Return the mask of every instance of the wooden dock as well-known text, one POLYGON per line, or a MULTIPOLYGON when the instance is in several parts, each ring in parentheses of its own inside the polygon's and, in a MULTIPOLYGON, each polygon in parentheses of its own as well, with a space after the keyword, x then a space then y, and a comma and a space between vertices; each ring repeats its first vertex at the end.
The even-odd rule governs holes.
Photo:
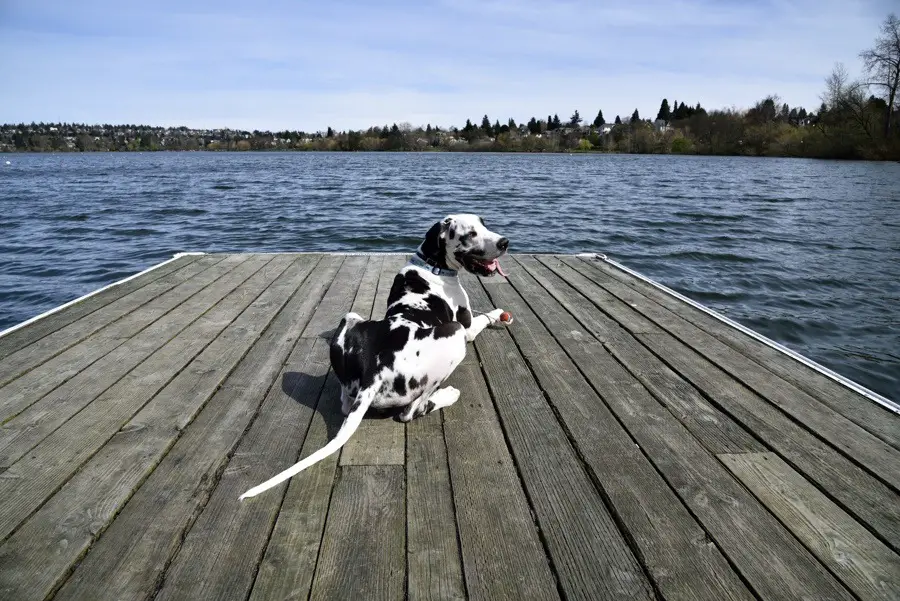
POLYGON ((503 307, 517 318, 511 327, 483 331, 450 382, 463 392, 456 406, 403 425, 390 419, 368 419, 342 452, 259 497, 238 503, 238 495, 323 445, 340 424, 337 380, 329 372, 327 341, 344 312, 382 316, 394 273, 407 261, 402 255, 234 254, 181 257, 0 337, 0 600, 61 600, 502 599, 525 600, 900 600, 900 416, 676 298, 596 257, 517 255, 503 262, 510 278, 465 278, 474 309, 503 307))

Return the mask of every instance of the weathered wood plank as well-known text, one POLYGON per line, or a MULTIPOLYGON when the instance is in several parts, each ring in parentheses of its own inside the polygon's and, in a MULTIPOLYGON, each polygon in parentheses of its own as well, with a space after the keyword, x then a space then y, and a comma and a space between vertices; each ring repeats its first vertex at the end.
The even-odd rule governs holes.
MULTIPOLYGON (((0 497, 7 500, 0 508, 0 539, 5 539, 30 514, 63 485, 80 466, 92 456, 177 373, 199 353, 247 307, 287 266, 282 260, 273 268, 265 269, 270 257, 247 261, 258 271, 242 283, 240 290, 230 295, 191 326, 145 361, 10 467, 0 479, 0 497)), ((215 360, 210 358, 210 369, 215 369, 215 360)))
MULTIPOLYGON (((310 469, 303 471, 288 481, 287 490, 253 585, 250 601, 270 601, 274 599, 308 600, 321 543, 338 461, 337 455, 332 455, 310 469)), ((324 446, 343 421, 339 404, 340 385, 333 373, 329 372, 324 389, 318 400, 300 456, 307 456, 324 446)))
MULTIPOLYGON (((95 311, 37 340, 25 347, 11 353, 0 361, 0 384, 6 384, 84 339, 91 334, 127 315, 131 314, 184 280, 183 269, 194 270, 188 266, 149 283, 135 291, 104 306, 102 311, 95 311)), ((215 259, 203 258, 205 263, 215 259)))
MULTIPOLYGON (((538 283, 519 270, 511 271, 510 279, 515 286, 491 286, 486 288, 495 305, 510 311, 517 317, 509 331, 536 374, 539 382, 612 506, 661 596, 669 601, 682 600, 686 601, 740 599, 751 601, 754 597, 676 495, 589 385, 541 321, 553 317, 548 295, 538 283), (541 312, 540 317, 533 313, 529 304, 541 312)), ((580 353, 584 371, 601 371, 603 365, 591 361, 590 355, 580 353)), ((578 353, 583 342, 571 339, 561 343, 572 353, 578 353)), ((603 394, 619 394, 617 385, 605 380, 603 394)), ((632 388, 637 382, 632 380, 623 385, 632 388)))
MULTIPOLYGON (((574 257, 565 257, 560 259, 565 265, 556 271, 585 293, 591 295, 600 290, 612 294, 692 348, 711 362, 792 417, 811 431, 896 490, 900 490, 900 449, 895 448, 821 402, 783 380, 731 347, 625 284, 607 277, 599 284, 570 267, 572 263, 586 270, 584 262, 574 257)), ((894 423, 900 431, 900 417, 883 412, 882 420, 894 423)), ((860 404, 867 401, 860 397, 860 404)))
POLYGON ((467 356, 447 382, 461 391, 460 400, 443 413, 445 439, 468 598, 474 600, 555 599, 559 597, 555 580, 507 445, 474 350, 470 348, 467 356))
MULTIPOLYGON (((167 575, 158 599, 219 599, 229 597, 246 598, 250 593, 255 575, 284 496, 284 490, 274 491, 236 505, 236 500, 240 494, 271 475, 296 461, 318 402, 333 403, 335 399, 320 396, 329 369, 328 344, 325 339, 303 338, 278 376, 248 433, 242 440, 205 508, 187 535, 167 575)), ((376 260, 369 262, 354 304, 371 306, 375 289, 365 285, 373 271, 377 280, 381 262, 376 260)), ((354 293, 351 287, 358 284, 356 265, 338 275, 334 285, 344 288, 348 300, 354 293)), ((347 300, 342 306, 320 304, 318 310, 335 314, 349 308, 347 300)))
POLYGON ((900 496, 826 443, 809 432, 773 406, 735 381, 695 352, 667 335, 651 335, 637 334, 641 342, 666 360, 669 365, 707 395, 715 404, 811 480, 819 484, 826 494, 857 518, 865 523, 896 551, 900 549, 900 496))
MULTIPOLYGON (((138 310, 102 328, 93 334, 0 388, 0 422, 4 424, 49 393, 74 377, 79 376, 95 362, 126 342, 128 338, 136 334, 205 286, 211 283, 244 260, 243 258, 232 259, 227 263, 215 266, 223 260, 219 257, 203 257, 171 276, 183 277, 182 282, 150 301, 138 310)), ((92 385, 91 390, 98 389, 92 385)))
POLYGON ((900 598, 900 557, 872 535, 862 526, 828 499, 815 487, 773 453, 721 454, 720 459, 810 550, 863 601, 894 601, 900 598))
MULTIPOLYGON (((581 463, 543 394, 507 332, 499 329, 485 329, 474 342, 507 436, 558 576, 561 588, 568 599, 649 599, 654 596, 647 578, 581 463)), ((472 278, 465 278, 470 299, 474 308, 489 306, 489 300, 483 288, 472 278)))
MULTIPOLYGON (((343 448, 340 455, 340 465, 403 465, 405 461, 405 425, 394 419, 383 417, 369 417, 362 422, 354 435, 343 448)), ((389 256, 384 259, 371 312, 375 318, 380 319, 385 316, 387 300, 395 275, 409 260, 404 256, 389 256)))
MULTIPOLYGON (((831 576, 763 506, 733 479, 731 475, 699 441, 640 385, 611 382, 577 354, 571 356, 595 389, 599 391, 608 406, 707 532, 757 595, 766 600, 808 598, 825 599, 848 599, 852 598, 839 582, 831 576)), ((584 328, 589 321, 598 319, 598 308, 586 307, 574 316, 584 328)))
MULTIPOLYGON (((652 390, 663 404, 676 416, 714 453, 766 450, 755 438, 709 402, 632 337, 623 330, 614 336, 607 335, 612 329, 606 322, 611 320, 542 263, 531 257, 519 256, 515 277, 510 276, 519 288, 534 279, 548 294, 529 295, 528 300, 560 342, 569 342, 569 354, 577 354, 590 365, 594 376, 598 375, 610 384, 633 384, 635 375, 646 385, 653 383, 652 390), (620 359, 627 369, 614 358, 610 350, 620 359), (603 324, 599 331, 596 324, 603 324)), ((604 306, 616 301, 609 298, 604 306)))
POLYGON ((312 600, 355 599, 379 600, 405 599, 405 483, 403 467, 391 465, 377 466, 351 466, 342 468, 334 489, 310 598, 312 600))
POLYGON ((875 403, 863 402, 859 394, 734 328, 728 326, 711 316, 605 262, 585 257, 583 261, 595 269, 584 272, 600 283, 596 278, 606 276, 613 278, 639 291, 648 298, 678 314, 679 316, 719 339, 781 378, 789 382, 894 446, 900 449, 900 429, 895 420, 886 418, 887 410, 875 403))
POLYGON ((466 600, 458 538, 458 532, 454 513, 453 496, 447 460, 447 451, 444 439, 441 414, 434 414, 415 419, 407 425, 407 448, 408 458, 406 466, 407 505, 406 509, 407 535, 408 595, 409 601, 432 600, 466 600))
MULTIPOLYGON (((227 462, 253 418, 299 332, 299 326, 287 335, 294 317, 290 311, 280 312, 300 282, 287 276, 272 284, 282 288, 257 305, 258 313, 249 317, 245 327, 251 328, 242 338, 210 353, 208 363, 200 365, 201 370, 182 382, 178 378, 134 420, 144 424, 188 417, 178 425, 183 429, 190 425, 119 515, 57 595, 58 599, 91 597, 95 599, 132 598, 161 582, 165 570, 196 517, 208 501, 227 462), (222 378, 234 367, 238 368, 215 395, 191 421, 192 416, 184 416, 184 397, 197 387, 191 380, 200 380, 200 394, 208 395, 204 374, 212 365, 222 365, 222 378), (255 344, 241 361, 244 351, 274 317, 279 322, 267 329, 276 340, 285 342, 272 356, 270 343, 255 344)), ((347 309, 365 264, 365 256, 345 260, 335 280, 351 280, 350 296, 343 300, 343 307, 319 304, 317 312, 347 309)), ((199 356, 189 368, 201 361, 199 356)))
MULTIPOLYGON (((164 420, 148 407, 119 432, 54 496, 0 548, 0 566, 8 560, 12 568, 0 576, 0 593, 15 593, 16 599, 43 599, 60 585, 79 556, 98 538, 135 490, 157 465, 188 418, 175 410, 164 420)), ((318 276, 334 275, 341 258, 327 258, 317 266, 316 276, 303 280, 303 275, 314 268, 316 258, 301 260, 283 276, 283 283, 293 279, 302 285, 235 372, 230 376, 211 402, 224 407, 245 405, 263 396, 279 357, 287 352, 327 286, 318 276), (254 355, 271 358, 261 369, 254 360, 254 355)), ((185 398, 182 406, 187 413, 189 399, 185 398)))
POLYGON ((12 332, 0 338, 0 360, 12 353, 22 349, 65 326, 108 305, 122 297, 132 293, 157 280, 189 265, 201 257, 194 255, 189 255, 178 258, 139 277, 100 292, 88 298, 30 324, 26 327, 12 332))
MULTIPOLYGON (((0 429, 0 467, 7 467, 17 460, 62 424, 111 387, 131 370, 177 335, 228 294, 232 293, 260 264, 253 262, 235 271, 230 271, 232 264, 218 266, 186 283, 183 292, 195 292, 190 298, 177 297, 166 303, 181 304, 148 327, 135 338, 110 339, 116 348, 73 377, 6 421, 0 429)), ((68 351, 11 384, 18 394, 12 396, 15 403, 26 404, 31 401, 31 389, 19 390, 16 385, 23 380, 30 381, 33 374, 41 383, 45 368, 52 368, 56 360, 67 355, 68 351)), ((84 349, 79 343, 69 351, 86 350, 86 354, 92 354, 92 337, 86 340, 84 349)), ((151 320, 170 307, 165 306, 147 312, 151 320)), ((107 345, 103 340, 97 340, 97 348, 107 345)), ((56 376, 52 373, 43 379, 52 381, 56 376)), ((121 321, 130 321, 130 315, 121 321)))
POLYGON ((243 438, 201 514, 191 528, 167 572, 156 601, 175 599, 210 600, 247 597, 283 498, 277 491, 243 502, 236 501, 239 495, 273 473, 276 466, 287 465, 295 462, 328 372, 327 352, 324 341, 308 338, 299 341, 285 367, 275 381, 247 435, 243 438))
MULTIPOLYGON (((900 544, 900 497, 883 483, 849 460, 837 450, 812 434, 778 409, 754 393, 709 361, 667 333, 649 334, 637 331, 633 334, 643 345, 665 360, 666 365, 704 393, 718 409, 783 457, 812 480, 819 483, 826 493, 879 534, 895 551, 900 544)), ((638 320, 650 321, 618 298, 602 303, 602 311, 617 319, 627 314, 629 323, 638 320)), ((623 361, 627 359, 622 341, 611 340, 606 344, 614 355, 622 354, 623 361)), ((581 310, 599 313, 601 306, 581 310)), ((588 284, 585 291, 589 299, 593 288, 588 284)), ((655 384, 651 378, 645 383, 652 388, 655 384)), ((582 312, 576 315, 581 320, 582 312)))

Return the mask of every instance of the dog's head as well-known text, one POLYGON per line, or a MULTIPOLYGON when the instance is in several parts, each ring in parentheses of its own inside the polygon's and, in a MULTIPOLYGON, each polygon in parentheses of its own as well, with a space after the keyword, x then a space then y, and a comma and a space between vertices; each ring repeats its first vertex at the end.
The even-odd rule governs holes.
POLYGON ((424 256, 439 267, 458 270, 463 269, 478 275, 491 276, 501 270, 497 259, 506 253, 509 243, 507 238, 489 230, 480 216, 469 214, 458 214, 448 216, 431 227, 419 249, 424 256))

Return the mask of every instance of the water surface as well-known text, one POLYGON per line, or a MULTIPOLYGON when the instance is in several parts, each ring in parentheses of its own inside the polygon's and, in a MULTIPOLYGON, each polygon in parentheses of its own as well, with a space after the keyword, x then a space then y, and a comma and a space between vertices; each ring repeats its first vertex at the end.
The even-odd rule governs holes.
POLYGON ((511 252, 602 252, 891 398, 900 400, 900 164, 889 163, 676 156, 332 153, 136 153, 106 154, 5 155, 0 163, 0 330, 184 251, 411 251, 432 222, 447 213, 464 211, 482 214, 490 227, 512 238, 511 252))

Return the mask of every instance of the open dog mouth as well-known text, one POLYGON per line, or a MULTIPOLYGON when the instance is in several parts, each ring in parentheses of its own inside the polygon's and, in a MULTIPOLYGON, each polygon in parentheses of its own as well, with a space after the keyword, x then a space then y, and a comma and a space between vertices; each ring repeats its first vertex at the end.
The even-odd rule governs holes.
POLYGON ((502 267, 497 259, 486 260, 468 256, 464 258, 464 264, 468 270, 479 275, 486 276, 491 276, 497 273, 505 277, 507 274, 503 271, 502 267))

